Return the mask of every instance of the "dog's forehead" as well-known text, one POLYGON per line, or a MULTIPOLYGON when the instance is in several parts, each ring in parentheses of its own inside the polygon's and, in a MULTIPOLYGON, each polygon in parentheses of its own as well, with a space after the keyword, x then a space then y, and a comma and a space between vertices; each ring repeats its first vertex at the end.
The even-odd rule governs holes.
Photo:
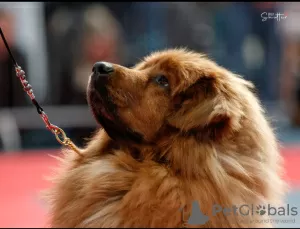
POLYGON ((187 70, 194 71, 200 70, 205 67, 214 65, 214 62, 209 59, 206 55, 200 53, 196 53, 191 51, 187 51, 186 49, 172 49, 168 50, 155 52, 146 57, 139 63, 135 67, 135 69, 140 70, 151 68, 158 68, 164 71, 169 73, 187 70))
POLYGON ((156 67, 156 68, 160 67, 159 68, 168 70, 172 68, 173 69, 177 67, 178 68, 179 68, 180 60, 179 60, 174 57, 170 56, 165 56, 162 55, 158 56, 154 56, 146 57, 142 62, 138 63, 135 67, 135 69, 140 70, 142 70, 156 67))
MULTIPOLYGON (((147 72, 151 72, 154 74, 166 74, 169 80, 170 80, 171 86, 174 90, 171 90, 175 93, 179 91, 184 90, 197 81, 202 77, 209 78, 219 78, 224 72, 220 66, 212 60, 207 57, 206 55, 189 51, 183 49, 175 50, 171 49, 171 50, 156 52, 144 58, 145 59, 135 66, 135 70, 147 70, 147 72)), ((149 76, 152 74, 148 74, 149 76)))

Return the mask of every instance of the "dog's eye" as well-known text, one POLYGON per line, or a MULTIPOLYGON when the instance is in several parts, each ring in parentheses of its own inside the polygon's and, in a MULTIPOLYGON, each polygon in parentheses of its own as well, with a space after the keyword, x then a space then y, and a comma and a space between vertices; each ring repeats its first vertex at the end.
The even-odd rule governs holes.
POLYGON ((167 78, 163 75, 159 75, 154 78, 154 79, 156 83, 163 87, 169 87, 169 83, 167 78))

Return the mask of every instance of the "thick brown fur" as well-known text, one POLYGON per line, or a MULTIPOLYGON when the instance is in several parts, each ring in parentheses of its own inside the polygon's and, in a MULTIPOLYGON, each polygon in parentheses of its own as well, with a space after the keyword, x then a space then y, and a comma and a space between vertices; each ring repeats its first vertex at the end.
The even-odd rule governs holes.
MULTIPOLYGON (((211 217, 205 225, 197 225, 197 227, 272 227, 267 222, 250 223, 250 219, 263 219, 267 216, 241 216, 232 214, 225 216, 221 212, 212 217, 212 208, 215 203, 227 208, 233 205, 251 204, 256 205, 265 203, 273 205, 280 204, 286 189, 282 176, 282 161, 275 136, 266 118, 263 110, 253 91, 254 87, 251 83, 218 65, 203 55, 183 49, 174 49, 154 53, 131 69, 113 64, 115 71, 107 86, 110 99, 116 104, 118 116, 125 126, 142 136, 142 142, 110 138, 105 129, 100 129, 82 151, 83 158, 68 150, 63 151, 62 165, 54 179, 54 185, 49 194, 51 209, 51 227, 182 227, 181 206, 185 209, 185 220, 191 212, 192 201, 197 200, 203 213, 211 217), (168 89, 159 87, 151 79, 159 74, 168 77, 169 85, 168 89)), ((89 94, 89 102, 94 114, 101 110, 99 106, 89 94)))

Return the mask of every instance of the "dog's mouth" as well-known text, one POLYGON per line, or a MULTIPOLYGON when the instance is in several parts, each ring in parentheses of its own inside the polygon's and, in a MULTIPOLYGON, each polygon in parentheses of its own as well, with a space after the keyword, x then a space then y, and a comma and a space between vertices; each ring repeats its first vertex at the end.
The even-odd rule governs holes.
POLYGON ((126 125, 124 123, 119 116, 117 106, 112 100, 107 89, 107 85, 108 83, 107 79, 97 80, 93 73, 90 77, 87 93, 87 100, 95 119, 105 130, 110 137, 115 140, 126 140, 124 141, 132 140, 137 143, 140 143, 144 141, 142 135, 136 132, 131 129, 126 125))
POLYGON ((100 110, 101 114, 106 118, 112 121, 113 121, 113 117, 109 114, 103 106, 100 108, 100 110))
POLYGON ((98 110, 101 115, 105 118, 111 121, 114 121, 115 119, 114 115, 109 112, 105 106, 105 102, 102 101, 99 105, 100 106, 98 110))
POLYGON ((94 73, 90 76, 87 95, 88 102, 91 108, 92 112, 96 119, 102 126, 105 119, 106 120, 114 123, 118 121, 118 116, 116 112, 116 106, 112 101, 109 96, 109 94, 106 87, 107 81, 108 80, 104 78, 100 80, 99 81, 99 77, 96 77, 94 73))

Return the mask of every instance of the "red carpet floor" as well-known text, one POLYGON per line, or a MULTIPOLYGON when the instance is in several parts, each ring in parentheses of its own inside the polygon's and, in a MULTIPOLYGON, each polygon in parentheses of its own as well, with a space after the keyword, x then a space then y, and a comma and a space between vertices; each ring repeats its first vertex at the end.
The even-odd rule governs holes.
MULTIPOLYGON (((46 204, 41 198, 40 192, 50 186, 51 184, 44 179, 46 177, 52 174, 52 169, 57 164, 56 160, 47 155, 55 153, 54 151, 44 151, 47 153, 39 152, 31 152, 10 154, 0 156, 0 228, 17 227, 47 227, 47 215, 46 204)), ((300 147, 289 147, 282 150, 285 160, 286 174, 286 178, 293 187, 300 187, 300 147)))

